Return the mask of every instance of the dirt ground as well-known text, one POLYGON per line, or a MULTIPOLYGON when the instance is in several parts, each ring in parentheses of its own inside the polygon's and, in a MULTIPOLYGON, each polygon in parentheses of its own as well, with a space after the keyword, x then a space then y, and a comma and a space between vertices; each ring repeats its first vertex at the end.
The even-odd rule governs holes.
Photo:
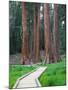
POLYGON ((10 55, 9 58, 9 64, 20 64, 21 62, 21 54, 16 54, 14 55, 10 55))

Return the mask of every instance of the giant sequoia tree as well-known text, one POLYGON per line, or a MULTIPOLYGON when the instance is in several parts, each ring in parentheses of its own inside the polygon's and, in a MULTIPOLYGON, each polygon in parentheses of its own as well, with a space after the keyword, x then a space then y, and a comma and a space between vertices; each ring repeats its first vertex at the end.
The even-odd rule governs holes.
POLYGON ((33 62, 35 62, 36 52, 36 13, 37 15, 36 10, 36 5, 34 3, 34 21, 33 34, 33 62))
POLYGON ((50 23, 49 10, 49 4, 44 4, 44 36, 45 40, 44 38, 45 42, 44 40, 45 44, 45 61, 46 63, 50 63, 52 61, 50 61, 52 56, 51 53, 52 55, 51 50, 51 34, 50 27, 50 23))
POLYGON ((33 37, 33 61, 34 63, 38 62, 39 58, 39 35, 40 23, 40 5, 38 4, 34 4, 34 24, 33 37))
POLYGON ((29 60, 28 62, 28 56, 29 58, 28 53, 29 55, 28 50, 28 38, 27 25, 27 18, 26 7, 26 3, 24 1, 22 4, 22 27, 23 33, 22 46, 22 58, 21 63, 24 64, 28 64, 29 60))
POLYGON ((47 4, 32 3, 26 2, 28 3, 24 2, 16 2, 16 1, 14 2, 10 1, 10 5, 9 10, 10 8, 9 13, 10 13, 9 20, 10 20, 9 24, 10 32, 10 54, 11 54, 21 53, 22 58, 21 59, 21 64, 30 64, 30 62, 36 63, 41 61, 41 59, 47 63, 57 62, 59 59, 59 57, 62 53, 62 55, 65 54, 65 48, 66 50, 65 41, 66 25, 66 5, 49 4, 45 3, 47 4), (42 57, 43 54, 43 59, 42 57), (45 56, 45 60, 44 58, 45 56))
POLYGON ((60 44, 59 39, 59 29, 57 28, 59 28, 58 15, 58 5, 56 4, 54 4, 54 27, 53 34, 54 44, 53 42, 54 46, 54 60, 56 63, 59 58, 59 48, 60 44))
POLYGON ((40 51, 39 48, 40 50, 39 45, 39 38, 40 26, 40 6, 41 5, 37 4, 37 24, 36 31, 37 29, 36 38, 36 60, 38 63, 40 51))

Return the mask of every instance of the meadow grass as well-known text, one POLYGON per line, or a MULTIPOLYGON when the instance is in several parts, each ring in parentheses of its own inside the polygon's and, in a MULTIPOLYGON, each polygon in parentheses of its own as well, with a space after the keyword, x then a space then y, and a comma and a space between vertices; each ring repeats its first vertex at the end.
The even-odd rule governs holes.
POLYGON ((43 64, 37 64, 30 66, 16 65, 10 65, 9 68, 9 87, 10 89, 13 88, 14 84, 15 84, 17 79, 23 75, 31 71, 40 66, 48 66, 47 67, 47 70, 43 71, 45 72, 43 73, 42 74, 39 78, 39 80, 41 84, 43 87, 46 86, 61 86, 66 84, 66 65, 65 60, 62 60, 59 62, 51 64, 47 64, 47 65, 46 64, 42 65, 43 64))
POLYGON ((49 64, 43 66, 47 66, 47 70, 45 70, 43 74, 39 77, 39 80, 41 84, 43 87, 46 86, 61 86, 66 85, 66 65, 65 60, 63 60, 57 63, 49 64))
POLYGON ((16 82, 17 79, 23 75, 35 69, 36 68, 32 66, 28 66, 18 65, 10 65, 9 68, 9 88, 12 88, 16 82))

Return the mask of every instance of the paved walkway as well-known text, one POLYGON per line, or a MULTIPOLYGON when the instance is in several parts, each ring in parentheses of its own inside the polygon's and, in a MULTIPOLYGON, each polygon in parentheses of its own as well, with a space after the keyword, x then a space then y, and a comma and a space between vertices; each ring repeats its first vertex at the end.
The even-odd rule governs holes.
POLYGON ((20 80, 18 86, 17 84, 17 88, 24 88, 35 87, 39 87, 36 81, 36 78, 38 78, 46 68, 47 67, 39 67, 38 69, 24 78, 20 80))

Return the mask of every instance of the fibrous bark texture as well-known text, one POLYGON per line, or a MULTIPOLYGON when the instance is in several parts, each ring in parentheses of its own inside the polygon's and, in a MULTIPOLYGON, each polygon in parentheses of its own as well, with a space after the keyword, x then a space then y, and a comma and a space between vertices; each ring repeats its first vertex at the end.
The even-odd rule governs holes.
POLYGON ((28 59, 29 61, 28 56, 28 38, 27 25, 27 18, 26 7, 26 3, 24 1, 22 4, 22 28, 23 32, 22 45, 22 55, 21 64, 28 64, 29 63, 28 59))

